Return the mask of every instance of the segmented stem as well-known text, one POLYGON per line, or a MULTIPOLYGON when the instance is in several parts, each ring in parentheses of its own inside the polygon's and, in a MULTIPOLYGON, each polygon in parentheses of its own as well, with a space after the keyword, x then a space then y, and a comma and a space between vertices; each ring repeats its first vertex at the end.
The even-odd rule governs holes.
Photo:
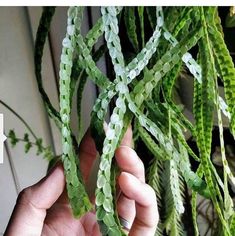
POLYGON ((62 50, 59 76, 60 74, 60 114, 62 122, 62 143, 63 153, 62 158, 66 180, 66 184, 68 196, 70 203, 72 207, 73 215, 79 218, 92 208, 90 201, 86 192, 81 174, 77 165, 78 161, 78 157, 76 156, 71 135, 70 122, 70 114, 71 110, 70 101, 70 79, 72 66, 72 62, 74 50, 76 44, 76 40, 75 33, 80 32, 80 28, 82 17, 83 8, 74 7, 70 7, 68 11, 67 30, 66 35, 64 39, 62 44, 63 46, 62 50))

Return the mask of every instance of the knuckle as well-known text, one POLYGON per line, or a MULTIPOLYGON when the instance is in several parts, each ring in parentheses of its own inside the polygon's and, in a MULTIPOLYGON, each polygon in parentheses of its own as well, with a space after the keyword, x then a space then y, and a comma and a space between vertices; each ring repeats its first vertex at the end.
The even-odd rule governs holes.
POLYGON ((28 187, 24 189, 19 193, 17 200, 18 203, 23 204, 28 204, 30 203, 31 187, 28 187))
POLYGON ((139 170, 144 171, 145 167, 144 169, 144 165, 142 161, 141 160, 140 158, 137 165, 137 168, 139 168, 139 170))
POLYGON ((149 194, 151 197, 152 198, 151 205, 153 212, 154 218, 158 224, 159 218, 159 214, 158 210, 157 199, 154 189, 150 186, 148 184, 149 188, 149 194))
POLYGON ((135 167, 136 168, 136 172, 140 175, 138 176, 143 176, 145 172, 145 169, 142 161, 140 161, 142 160, 138 161, 135 167))
POLYGON ((148 189, 148 193, 150 197, 151 195, 151 197, 155 202, 157 200, 156 197, 155 191, 154 190, 150 185, 146 184, 148 189))

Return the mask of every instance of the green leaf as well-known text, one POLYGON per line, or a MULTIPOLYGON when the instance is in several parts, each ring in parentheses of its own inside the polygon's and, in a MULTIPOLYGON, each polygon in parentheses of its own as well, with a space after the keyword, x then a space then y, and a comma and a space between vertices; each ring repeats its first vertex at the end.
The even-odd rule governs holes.
POLYGON ((16 132, 12 129, 10 130, 9 131, 8 136, 10 140, 12 147, 14 147, 19 141, 16 136, 15 133, 16 132))
MULTIPOLYGON (((59 71, 60 79, 60 114, 62 118, 62 147, 63 153, 62 158, 66 180, 66 185, 70 204, 71 204, 73 215, 78 218, 80 217, 90 210, 91 210, 92 206, 89 200, 88 195, 86 192, 82 177, 79 168, 79 162, 75 150, 74 146, 74 142, 70 127, 71 98, 70 94, 71 82, 72 63, 73 55, 76 44, 75 39, 80 36, 80 30, 83 13, 83 7, 69 7, 68 12, 67 31, 63 42, 66 41, 70 41, 72 45, 65 43, 63 45, 60 66, 60 73, 59 71)), ((85 47, 84 53, 89 54, 89 50, 85 47)))
MULTIPOLYGON (((32 146, 33 145, 29 142, 28 141, 25 145, 25 153, 28 153, 30 149, 32 146)), ((38 152, 37 153, 38 155, 38 152)))
MULTIPOLYGON (((102 221, 103 220, 105 215, 106 215, 106 212, 104 210, 104 208, 103 210, 100 206, 96 211, 96 214, 97 220, 102 221)), ((98 203, 97 206, 99 205, 98 203)), ((98 202, 99 204, 99 201, 98 202)))
POLYGON ((53 160, 54 158, 54 154, 50 146, 49 146, 45 148, 44 147, 44 151, 43 154, 44 158, 48 160, 49 161, 53 160))
POLYGON ((124 14, 124 18, 127 31, 128 37, 135 51, 137 52, 139 51, 139 47, 137 35, 136 30, 136 24, 135 11, 135 7, 125 7, 124 14))
MULTIPOLYGON (((170 161, 166 161, 164 165, 164 168, 162 172, 162 185, 164 189, 164 196, 163 194, 164 202, 164 212, 163 217, 164 215, 163 227, 168 235, 179 236, 177 235, 183 236, 184 234, 183 225, 181 221, 181 215, 177 212, 175 203, 177 198, 182 198, 183 194, 180 187, 182 183, 181 180, 177 174, 177 179, 172 179, 173 175, 172 177, 172 172, 171 168, 170 161), (175 184, 177 180, 177 184, 174 188, 174 182, 175 184), (174 192, 171 191, 173 190, 174 192)), ((182 200, 179 201, 182 203, 182 200)))
POLYGON ((167 156, 167 155, 156 143, 151 137, 146 130, 142 127, 138 125, 138 131, 141 138, 150 151, 154 156, 156 159, 161 160, 167 160, 171 158, 172 157, 167 156))
POLYGON ((110 227, 114 226, 115 222, 115 220, 112 214, 110 213, 109 213, 105 215, 103 219, 104 223, 109 227, 110 227))
POLYGON ((177 160, 179 166, 179 170, 180 170, 187 184, 190 188, 191 189, 197 192, 206 198, 210 198, 210 193, 204 180, 203 180, 195 173, 191 170, 191 164, 190 164, 188 155, 187 150, 180 142, 181 141, 178 141, 180 150, 180 156, 177 160))
MULTIPOLYGON (((201 30, 199 26, 192 31, 180 42, 174 47, 172 48, 164 55, 162 57, 164 60, 164 64, 162 60, 163 59, 158 60, 156 64, 154 66, 150 71, 152 75, 151 77, 147 77, 138 82, 133 91, 136 95, 140 93, 145 94, 145 85, 147 82, 151 81, 151 82, 154 88, 155 87, 159 80, 169 71, 179 62, 181 57, 192 47, 196 44, 198 40, 201 36, 201 30), (174 55, 176 54, 178 55, 178 59, 176 60, 172 60, 173 55, 174 55), (167 65, 167 68, 164 67, 164 65, 167 65), (184 46, 187 45, 187 48, 184 46)), ((147 94, 146 93, 145 98, 147 98, 149 94, 147 94)))
POLYGON ((96 204, 97 206, 101 206, 104 202, 105 198, 105 195, 101 192, 99 192, 96 196, 96 204))
POLYGON ((29 137, 28 133, 25 133, 24 136, 23 140, 26 142, 29 142, 29 137))
POLYGON ((229 111, 231 115, 230 126, 232 134, 235 136, 235 118, 234 120, 235 114, 235 70, 233 61, 227 48, 224 40, 222 35, 220 31, 213 21, 212 20, 210 27, 209 36, 212 46, 213 53, 215 57, 215 61, 217 62, 218 72, 222 78, 222 79, 224 83, 224 88, 226 101, 228 105, 228 111, 229 111))
POLYGON ((55 123, 60 127, 60 122, 61 122, 59 113, 53 106, 48 96, 43 87, 42 76, 41 71, 42 63, 42 59, 44 47, 48 34, 53 16, 55 12, 55 7, 44 7, 43 10, 40 20, 40 22, 37 30, 35 43, 34 58, 35 71, 36 79, 39 91, 41 95, 46 109, 49 116, 53 119, 54 119, 55 123))
POLYGON ((233 213, 233 216, 231 218, 230 227, 231 235, 234 235, 235 233, 235 213, 233 213))
POLYGON ((142 6, 138 6, 138 13, 140 25, 141 39, 142 43, 142 47, 144 47, 145 43, 145 38, 144 23, 144 7, 142 6))
POLYGON ((214 14, 214 8, 206 8, 200 7, 201 21, 202 21, 204 37, 200 40, 199 45, 201 65, 204 69, 202 71, 202 84, 200 89, 202 101, 199 115, 200 119, 200 127, 198 133, 198 140, 199 147, 202 166, 204 174, 211 196, 212 201, 224 229, 228 235, 231 235, 229 231, 228 225, 224 217, 223 212, 219 204, 217 197, 220 193, 218 189, 218 185, 212 177, 212 174, 210 166, 211 139, 212 128, 213 122, 213 110, 212 106, 214 106, 214 93, 213 89, 215 89, 214 84, 215 79, 216 81, 216 75, 215 68, 214 59, 212 55, 212 47, 208 35, 208 22, 211 22, 207 19, 211 19, 214 14), (213 79, 208 80, 212 77, 213 79))
POLYGON ((37 151, 37 155, 41 154, 43 151, 42 139, 40 138, 36 140, 37 151))
POLYGON ((156 25, 156 20, 157 22, 155 11, 156 11, 155 7, 146 7, 146 10, 150 24, 152 28, 153 29, 154 29, 156 25))

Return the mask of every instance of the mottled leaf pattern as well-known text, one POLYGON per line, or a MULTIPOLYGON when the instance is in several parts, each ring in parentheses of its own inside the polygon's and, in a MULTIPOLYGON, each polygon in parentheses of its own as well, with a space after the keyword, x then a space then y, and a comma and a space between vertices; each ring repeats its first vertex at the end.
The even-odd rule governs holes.
POLYGON ((36 36, 35 45, 34 55, 35 73, 36 78, 39 91, 40 92, 46 109, 49 116, 54 119, 55 122, 58 127, 60 127, 61 120, 60 117, 59 112, 55 109, 51 103, 49 98, 43 87, 42 77, 41 72, 43 52, 44 47, 52 19, 55 11, 55 7, 44 7, 42 15, 40 21, 36 36))
MULTIPOLYGON (((229 191, 229 184, 235 184, 235 179, 226 159, 221 112, 229 119, 231 133, 235 136, 235 70, 233 62, 223 38, 223 32, 217 7, 101 7, 101 16, 84 37, 80 31, 84 7, 70 7, 68 11, 66 36, 63 40, 60 69, 60 113, 55 110, 43 88, 41 74, 41 64, 43 48, 55 8, 44 8, 38 31, 35 49, 35 71, 39 89, 42 95, 47 112, 61 129, 63 153, 62 159, 64 167, 68 195, 74 216, 79 217, 92 208, 81 177, 77 155, 77 144, 70 126, 71 102, 77 87, 77 104, 78 126, 80 133, 81 127, 81 102, 83 98, 83 89, 88 78, 99 88, 99 95, 95 102, 91 114, 91 132, 100 155, 100 163, 97 177, 96 200, 96 215, 103 235, 126 235, 121 227, 116 209, 115 186, 115 180, 118 170, 113 160, 114 153, 131 122, 134 126, 136 145, 140 139, 153 159, 147 172, 148 182, 154 189, 158 198, 160 209, 160 222, 155 235, 167 234, 172 236, 185 235, 185 230, 181 219, 184 212, 184 197, 183 192, 186 185, 192 192, 192 219, 195 235, 200 234, 197 224, 197 193, 206 198, 210 198, 221 225, 221 232, 225 235, 234 235, 235 229, 235 220, 232 200, 229 191), (193 104, 194 124, 184 114, 182 106, 174 101, 174 93, 177 86, 177 81, 182 72, 186 73, 185 67, 191 75, 189 79, 194 79, 193 104), (223 169, 223 178, 220 177, 211 159, 211 148, 213 124, 215 114, 218 118, 218 122, 223 169), (106 48, 111 59, 114 78, 112 80, 100 70, 96 63, 106 48), (126 36, 131 44, 130 55, 121 49, 122 40, 119 28, 125 24, 126 36), (189 145, 184 135, 184 131, 189 131, 196 142, 200 154, 195 153, 189 145), (223 80, 225 95, 225 101, 218 95, 218 76, 223 80), (103 35, 105 40, 104 45, 94 53, 96 44, 103 35), (108 109, 111 113, 106 132, 103 128, 108 109), (197 171, 191 168, 191 158, 196 160, 197 171), (145 31, 150 23, 150 35, 145 31), (114 104, 113 109, 109 109, 109 104, 114 104)), ((26 144, 25 151, 29 151, 32 145, 27 133, 23 139, 26 144)), ((20 140, 12 130, 9 134, 13 146, 20 140)), ((38 152, 44 152, 42 140, 37 139, 38 152)), ((82 138, 79 132, 78 136, 78 144, 82 138)))
POLYGON ((72 207, 73 212, 74 216, 79 218, 91 209, 91 204, 85 189, 81 175, 77 166, 77 157, 74 149, 71 135, 70 124, 70 114, 71 110, 70 101, 70 79, 72 67, 72 62, 74 50, 76 44, 75 35, 80 32, 80 28, 82 19, 83 8, 74 7, 70 7, 68 11, 68 17, 67 32, 62 44, 63 45, 60 66, 60 114, 62 122, 62 143, 63 153, 62 158, 66 180, 67 191, 69 200, 72 207))

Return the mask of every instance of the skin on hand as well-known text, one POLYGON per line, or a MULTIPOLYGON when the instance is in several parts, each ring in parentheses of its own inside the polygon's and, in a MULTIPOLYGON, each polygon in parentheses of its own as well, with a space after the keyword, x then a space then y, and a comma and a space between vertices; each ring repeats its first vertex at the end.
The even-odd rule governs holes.
MULTIPOLYGON (((89 212, 78 220, 73 218, 71 209, 69 204, 65 187, 65 181, 62 164, 57 164, 44 178, 34 185, 23 190, 19 195, 13 212, 4 236, 13 236, 17 235, 25 236, 29 235, 31 236, 44 235, 48 236, 61 235, 97 236, 101 235, 97 221, 96 222, 95 212, 89 212)), ((145 183, 145 173, 143 164, 133 149, 131 149, 132 139, 132 131, 129 127, 120 146, 115 153, 116 160, 121 170, 121 173, 118 179, 118 183, 120 190, 117 206, 119 216, 125 219, 132 224, 129 235, 134 236, 144 235, 147 236, 154 235, 158 221, 158 212, 156 198, 154 191, 150 186, 145 183)), ((85 184, 87 183, 95 160, 97 155, 95 144, 88 130, 81 143, 79 150, 80 166, 85 184)))

